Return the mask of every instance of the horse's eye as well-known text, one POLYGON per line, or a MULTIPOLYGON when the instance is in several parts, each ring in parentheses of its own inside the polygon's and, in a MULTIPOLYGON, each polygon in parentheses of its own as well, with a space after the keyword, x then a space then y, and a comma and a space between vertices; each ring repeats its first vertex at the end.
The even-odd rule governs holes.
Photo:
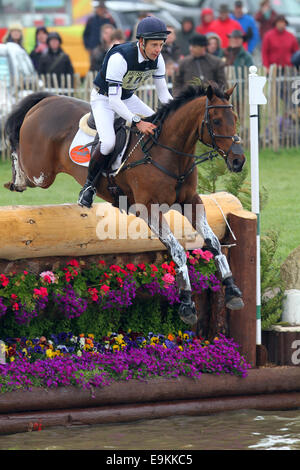
POLYGON ((219 119, 214 119, 213 122, 213 124, 217 126, 221 124, 221 120, 219 119))

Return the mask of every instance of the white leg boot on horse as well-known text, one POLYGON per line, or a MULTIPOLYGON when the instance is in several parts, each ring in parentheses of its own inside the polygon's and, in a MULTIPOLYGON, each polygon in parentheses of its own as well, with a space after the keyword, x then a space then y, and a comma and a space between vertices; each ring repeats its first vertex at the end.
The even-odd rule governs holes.
POLYGON ((147 212, 148 216, 144 217, 144 214, 139 213, 139 217, 143 218, 146 222, 151 230, 166 247, 172 259, 175 263, 177 267, 176 270, 176 280, 178 285, 180 301, 179 315, 183 322, 190 325, 195 325, 198 319, 194 302, 192 300, 192 294, 190 281, 188 271, 187 260, 185 250, 175 237, 162 213, 159 211, 151 211, 151 209, 148 205, 149 212, 147 212))
POLYGON ((244 303, 242 299, 242 293, 240 290, 235 284, 226 256, 222 252, 220 243, 217 237, 212 230, 208 223, 204 205, 200 197, 197 194, 192 201, 192 211, 186 211, 186 216, 196 231, 201 235, 204 240, 206 249, 210 251, 214 255, 215 263, 221 276, 222 282, 225 287, 225 303, 227 308, 233 310, 239 310, 244 307, 244 303))

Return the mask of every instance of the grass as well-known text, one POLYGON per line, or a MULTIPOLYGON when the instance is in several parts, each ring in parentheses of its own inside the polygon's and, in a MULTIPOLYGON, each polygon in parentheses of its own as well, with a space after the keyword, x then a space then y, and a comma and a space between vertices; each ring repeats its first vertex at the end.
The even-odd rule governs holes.
MULTIPOLYGON (((261 211, 261 234, 271 229, 276 230, 280 235, 280 241, 277 255, 277 259, 282 262, 290 253, 294 249, 300 245, 300 199, 299 195, 300 155, 298 149, 288 149, 275 153, 269 149, 260 152, 260 186, 267 189, 268 201, 261 211)), ((22 193, 11 192, 4 188, 3 184, 11 180, 11 168, 9 162, 0 162, 0 205, 34 205, 76 203, 80 187, 78 183, 71 177, 60 173, 51 187, 46 190, 38 188, 29 189, 22 193)))

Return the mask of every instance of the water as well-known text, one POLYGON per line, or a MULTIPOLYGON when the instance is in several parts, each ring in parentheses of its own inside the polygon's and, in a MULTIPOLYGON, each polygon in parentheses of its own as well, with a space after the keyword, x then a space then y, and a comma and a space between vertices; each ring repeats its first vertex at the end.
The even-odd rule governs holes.
POLYGON ((67 428, 63 427, 51 428, 40 431, 14 434, 15 435, 0 436, 0 450, 104 450, 108 451, 127 450, 180 450, 184 451, 203 450, 300 450, 300 410, 276 412, 261 412, 249 410, 251 411, 238 411, 206 416, 190 417, 176 417, 165 419, 146 420, 130 423, 71 427, 67 428))

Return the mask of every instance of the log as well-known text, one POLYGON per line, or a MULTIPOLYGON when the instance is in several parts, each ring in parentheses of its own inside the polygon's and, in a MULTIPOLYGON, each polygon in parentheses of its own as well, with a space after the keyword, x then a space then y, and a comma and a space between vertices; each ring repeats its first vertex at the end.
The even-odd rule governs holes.
MULTIPOLYGON (((132 215, 127 215, 114 208, 108 203, 96 203, 92 209, 82 208, 75 204, 35 206, 5 206, 0 208, 0 234, 1 240, 0 259, 12 260, 54 256, 82 256, 112 253, 136 253, 165 250, 164 246, 151 232, 144 221, 132 215)), ((227 231, 223 213, 226 217, 230 212, 243 210, 239 200, 231 194, 223 192, 213 194, 201 196, 207 212, 208 223, 221 241, 227 231)), ((170 210, 166 215, 173 233, 186 249, 203 246, 203 240, 196 233, 185 217, 175 210, 170 210)))

